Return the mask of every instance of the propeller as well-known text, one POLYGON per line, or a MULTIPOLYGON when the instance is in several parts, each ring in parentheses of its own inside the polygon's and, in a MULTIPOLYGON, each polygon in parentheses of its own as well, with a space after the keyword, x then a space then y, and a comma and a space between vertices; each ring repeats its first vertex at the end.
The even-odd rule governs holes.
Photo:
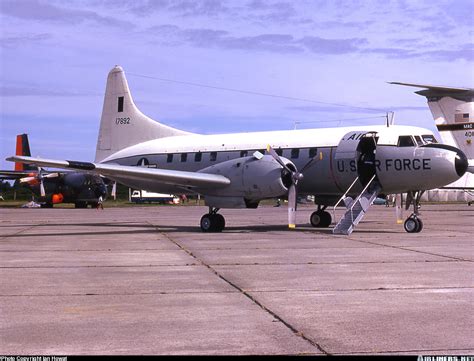
POLYGON ((56 172, 52 173, 47 173, 40 167, 38 167, 38 172, 29 174, 29 176, 19 179, 20 183, 28 183, 37 184, 38 181, 39 183, 40 191, 40 195, 43 197, 47 196, 46 195, 44 184, 44 179, 47 178, 52 178, 59 177, 59 173, 56 172))
POLYGON ((44 184, 44 179, 47 178, 52 178, 59 177, 59 173, 56 172, 52 173, 47 173, 43 168, 39 167, 38 166, 38 171, 37 176, 39 180, 40 184, 40 193, 42 197, 45 197, 46 195, 44 184))
POLYGON ((268 153, 278 162, 291 178, 291 184, 288 188, 288 224, 289 228, 295 228, 296 221, 297 199, 297 182, 303 179, 303 174, 295 170, 290 169, 287 164, 285 164, 281 158, 273 148, 268 144, 267 149, 268 153))

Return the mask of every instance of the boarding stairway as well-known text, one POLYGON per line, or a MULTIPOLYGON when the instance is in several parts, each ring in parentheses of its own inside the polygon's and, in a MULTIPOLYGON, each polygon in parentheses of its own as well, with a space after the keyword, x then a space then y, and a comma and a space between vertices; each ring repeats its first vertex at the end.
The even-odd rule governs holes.
POLYGON ((372 203, 379 193, 380 193, 381 187, 379 183, 376 179, 376 174, 370 180, 362 191, 355 200, 347 196, 350 190, 359 179, 359 177, 357 177, 345 193, 339 200, 334 207, 333 212, 335 216, 335 209, 341 201, 343 201, 347 209, 343 217, 339 221, 333 230, 334 234, 350 235, 353 231, 355 227, 362 219, 372 203))

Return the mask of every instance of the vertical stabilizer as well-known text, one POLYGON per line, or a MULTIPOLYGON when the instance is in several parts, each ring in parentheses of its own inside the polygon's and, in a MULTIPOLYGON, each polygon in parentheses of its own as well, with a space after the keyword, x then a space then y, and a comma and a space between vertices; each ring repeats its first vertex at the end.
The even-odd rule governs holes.
MULTIPOLYGON (((16 140, 16 150, 15 154, 21 156, 31 156, 31 153, 29 144, 28 135, 26 134, 18 134, 16 140)), ((32 165, 15 162, 15 166, 14 170, 17 171, 21 171, 36 170, 36 167, 32 166, 32 165)))
POLYGON ((153 120, 140 112, 133 101, 123 69, 119 66, 115 66, 108 74, 102 114, 97 144, 95 161, 99 162, 117 151, 136 144, 150 140, 172 136, 191 134, 183 131, 164 125, 153 120))
POLYGON ((464 152, 468 159, 474 159, 474 89, 468 88, 462 88, 444 87, 418 84, 391 82, 394 84, 425 88, 425 90, 417 91, 416 93, 423 96, 427 99, 429 107, 432 113, 437 128, 440 133, 443 143, 454 146, 460 149, 464 152))

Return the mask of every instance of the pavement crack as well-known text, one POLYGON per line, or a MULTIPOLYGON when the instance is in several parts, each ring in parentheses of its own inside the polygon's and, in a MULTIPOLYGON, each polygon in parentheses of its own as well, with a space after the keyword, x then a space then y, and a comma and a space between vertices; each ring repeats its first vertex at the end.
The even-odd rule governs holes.
POLYGON ((267 313, 280 322, 285 326, 296 336, 301 338, 326 355, 330 355, 330 353, 324 349, 318 343, 307 336, 301 331, 284 319, 275 312, 271 310, 245 290, 240 287, 236 284, 231 281, 221 274, 214 268, 209 264, 206 263, 195 255, 188 249, 172 238, 166 233, 161 230, 158 226, 155 226, 158 231, 171 242, 197 261, 229 285, 238 291, 267 313))

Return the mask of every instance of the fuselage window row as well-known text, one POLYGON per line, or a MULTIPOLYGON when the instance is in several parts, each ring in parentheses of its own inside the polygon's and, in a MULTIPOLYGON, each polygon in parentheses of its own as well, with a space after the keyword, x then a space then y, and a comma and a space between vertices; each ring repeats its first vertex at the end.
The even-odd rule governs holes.
MULTIPOLYGON (((275 152, 280 156, 285 156, 291 159, 298 159, 300 155, 300 148, 286 149, 286 150, 279 148, 275 152), (290 154, 284 154, 284 151, 287 151, 285 152, 290 154)), ((203 158, 203 154, 205 155, 209 154, 209 161, 213 162, 217 160, 218 152, 202 153, 204 152, 195 152, 194 155, 194 162, 201 162, 203 158)), ((308 158, 314 158, 317 154, 317 148, 308 148, 308 158)), ((241 150, 240 153, 240 157, 246 157, 250 154, 252 154, 256 151, 250 150, 241 150)), ((166 163, 173 163, 175 153, 168 153, 166 156, 166 163)), ((178 155, 181 162, 187 162, 188 153, 179 153, 178 155)), ((266 154, 265 150, 258 150, 259 153, 266 154)))

